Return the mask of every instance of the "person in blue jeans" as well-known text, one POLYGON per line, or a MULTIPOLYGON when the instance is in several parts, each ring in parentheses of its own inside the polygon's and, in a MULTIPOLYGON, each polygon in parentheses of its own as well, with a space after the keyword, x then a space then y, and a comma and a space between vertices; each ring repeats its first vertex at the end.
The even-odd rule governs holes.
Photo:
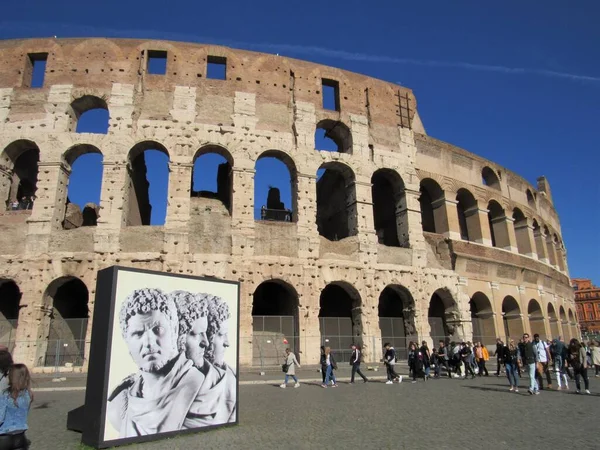
POLYGON ((334 371, 337 367, 335 359, 331 351, 330 347, 325 347, 325 354, 324 352, 326 371, 325 382, 321 385, 324 389, 328 386, 330 379, 332 383, 331 387, 338 387, 335 376, 334 371))
POLYGON ((501 354, 497 356, 501 358, 505 366, 506 374, 509 381, 510 387, 509 391, 514 392, 518 392, 518 366, 520 354, 518 348, 515 344, 514 340, 510 339, 508 345, 503 347, 501 354))
POLYGON ((536 374, 537 370, 536 366, 537 360, 537 353, 528 333, 524 333, 523 336, 522 349, 520 352, 520 356, 523 366, 526 370, 529 376, 530 384, 528 391, 530 395, 539 395, 539 389, 536 378, 536 374))
POLYGON ((0 450, 21 449, 25 449, 29 448, 29 441, 26 439, 25 432, 28 428, 27 422, 30 405, 33 399, 33 395, 31 391, 31 380, 29 372, 27 368, 24 364, 14 364, 9 371, 9 387, 0 394, 0 450))

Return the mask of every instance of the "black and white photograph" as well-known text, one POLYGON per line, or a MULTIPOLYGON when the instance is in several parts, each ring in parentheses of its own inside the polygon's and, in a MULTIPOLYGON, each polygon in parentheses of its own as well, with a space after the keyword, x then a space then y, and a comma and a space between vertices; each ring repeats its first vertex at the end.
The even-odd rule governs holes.
POLYGON ((116 285, 111 349, 109 362, 104 441, 132 438, 237 423, 237 351, 238 285, 233 283, 124 270, 119 270, 116 285))

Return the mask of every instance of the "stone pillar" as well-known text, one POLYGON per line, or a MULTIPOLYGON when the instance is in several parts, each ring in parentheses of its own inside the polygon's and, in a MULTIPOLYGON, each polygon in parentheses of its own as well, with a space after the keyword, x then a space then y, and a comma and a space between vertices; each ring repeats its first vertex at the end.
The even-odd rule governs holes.
POLYGON ((556 247, 557 259, 557 263, 560 271, 565 272, 566 272, 566 260, 565 253, 561 245, 560 244, 556 247))
POLYGON ((133 118, 132 118, 134 107, 134 84, 129 84, 113 83, 108 107, 110 112, 109 127, 109 132, 112 134, 125 134, 130 133, 133 126, 133 118))
POLYGON ((306 102, 296 101, 298 102, 294 102, 294 118, 293 129, 295 137, 296 145, 299 148, 306 148, 314 151, 315 146, 316 117, 314 104, 306 102))
POLYGON ((233 167, 232 169, 233 173, 232 180, 233 187, 232 210, 232 255, 235 257, 251 257, 254 253, 254 230, 255 226, 254 215, 254 178, 255 170, 233 167))
POLYGON ((3 128, 9 116, 11 100, 13 92, 13 88, 0 88, 0 130, 3 128))
POLYGON ((62 229, 62 222, 64 218, 66 205, 65 201, 70 170, 64 162, 43 162, 38 163, 39 169, 36 196, 31 216, 28 220, 28 232, 25 252, 29 255, 33 255, 47 252, 51 232, 62 229))
POLYGON ((239 352, 239 364, 243 366, 251 366, 253 361, 253 348, 257 348, 253 344, 252 308, 254 285, 249 282, 242 281, 240 284, 240 309, 239 313, 240 317, 239 338, 240 345, 239 352))
POLYGON ((547 254, 545 243, 545 237, 541 228, 534 231, 534 236, 536 252, 538 259, 539 260, 545 263, 548 263, 548 259, 547 254))
MULTIPOLYGON (((318 293, 315 293, 316 303, 316 307, 313 300, 310 305, 304 306, 304 303, 300 303, 299 320, 299 326, 300 350, 302 354, 301 358, 302 360, 301 364, 318 364, 320 356, 319 349, 321 345, 321 338, 319 320, 319 298, 318 293)), ((306 298, 299 301, 306 302, 306 298)))
POLYGON ((446 196, 432 202, 433 211, 436 230, 439 233, 450 239, 457 240, 461 240, 460 229, 456 205, 458 203, 454 200, 448 199, 449 193, 446 193, 446 196))
MULTIPOLYGON (((256 116, 256 93, 238 92, 236 90, 234 100, 234 113, 231 117, 236 128, 244 128, 248 130, 255 130, 258 119, 256 116)), ((194 103, 195 105, 195 98, 194 103)))
POLYGON ((413 250, 413 258, 412 265, 418 267, 424 267, 426 264, 426 248, 421 225, 421 218, 419 198, 420 194, 419 190, 405 188, 405 209, 397 212, 401 216, 397 220, 403 221, 401 229, 407 230, 407 235, 406 237, 408 246, 413 250))
POLYGON ((477 205, 476 206, 465 211, 465 216, 467 224, 467 228, 469 235, 469 239, 474 242, 484 245, 491 246, 492 244, 490 231, 488 221, 488 210, 477 205))
POLYGON ((353 235, 352 230, 355 229, 359 242, 360 261, 371 264, 376 264, 377 258, 377 236, 374 227, 373 207, 371 191, 372 187, 371 182, 361 181, 354 181, 355 193, 355 205, 349 200, 347 207, 349 214, 349 225, 350 235, 353 235))
POLYGON ((527 219, 514 224, 514 229, 517 246, 519 253, 527 256, 535 258, 537 256, 535 252, 534 230, 533 226, 529 224, 529 219, 527 219))
POLYGON ((7 167, 0 165, 0 202, 4 202, 6 207, 10 205, 9 204, 13 201, 12 197, 13 197, 11 188, 12 184, 12 179, 13 171, 7 167))
POLYGON ((120 248, 119 237, 120 230, 125 226, 127 214, 128 203, 127 199, 128 191, 127 187, 129 180, 126 162, 122 160, 108 160, 106 157, 103 162, 103 171, 100 208, 96 231, 94 235, 94 250, 97 252, 107 253, 118 252, 120 248))
POLYGON ((511 251, 517 253, 516 240, 514 229, 514 219, 513 219, 505 215, 492 219, 491 224, 493 228, 496 243, 496 247, 511 251))
POLYGON ((317 259, 319 256, 319 247, 320 243, 316 220, 316 175, 312 174, 303 174, 297 173, 297 199, 295 212, 297 219, 298 251, 298 257, 301 259, 317 259))
POLYGON ((549 264, 553 266, 558 267, 557 262, 557 258, 555 246, 553 239, 551 234, 547 234, 545 238, 549 264))
POLYGON ((350 114, 350 129, 352 137, 352 154, 354 158, 366 161, 370 160, 369 141, 369 128, 368 119, 364 116, 360 115, 350 114))
POLYGON ((76 118, 71 108, 73 85, 54 85, 50 87, 45 108, 47 113, 46 117, 47 121, 53 129, 53 131, 64 132, 75 132, 76 123, 76 118))
POLYGON ((164 251, 168 254, 180 255, 189 252, 189 247, 188 238, 189 234, 187 226, 190 218, 190 192, 191 188, 193 164, 176 160, 169 162, 169 172, 168 202, 164 232, 164 236, 165 242, 164 251))

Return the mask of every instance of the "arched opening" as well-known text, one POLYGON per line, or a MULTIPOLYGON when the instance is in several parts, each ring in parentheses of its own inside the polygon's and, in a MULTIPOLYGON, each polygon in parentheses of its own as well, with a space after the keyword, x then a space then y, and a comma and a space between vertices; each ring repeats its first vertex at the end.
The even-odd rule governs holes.
POLYGON ((543 229, 545 240, 547 252, 548 261, 550 265, 555 266, 557 265, 556 257, 556 253, 553 239, 548 227, 544 225, 543 229))
POLYGON ((499 190, 501 189, 499 178, 495 171, 490 168, 486 166, 482 170, 482 184, 491 188, 499 190))
POLYGON ((169 178, 169 154, 165 147, 155 141, 144 141, 134 146, 129 153, 128 173, 129 179, 126 196, 127 226, 152 225, 165 225, 169 178))
POLYGON ((415 325, 415 303, 413 298, 408 289, 400 285, 389 285, 380 294, 378 306, 379 324, 381 335, 382 343, 389 342, 393 345, 399 358, 403 359, 407 359, 407 340, 418 340, 415 325))
POLYGON ((551 337, 553 339, 557 338, 560 334, 560 328, 559 330, 558 320, 554 306, 550 303, 548 305, 548 312, 547 310, 549 320, 551 337))
POLYGON ((534 209, 535 209, 536 206, 535 199, 534 195, 530 189, 527 189, 526 192, 527 202, 528 206, 534 209))
POLYGON ((100 201, 103 169, 102 163, 103 159, 102 153, 94 146, 81 144, 70 149, 64 155, 65 162, 72 168, 67 181, 67 191, 65 213, 62 225, 64 229, 72 229, 84 226, 95 226, 97 222, 100 201))
POLYGON ((52 304, 52 311, 50 318, 48 342, 43 366, 62 366, 67 363, 77 366, 83 365, 85 357, 85 343, 89 313, 88 306, 89 294, 86 285, 78 278, 67 276, 54 280, 48 287, 45 294, 46 302, 52 304))
POLYGON ((335 352, 337 361, 348 362, 351 354, 350 346, 354 343, 362 345, 362 324, 360 295, 352 286, 344 282, 334 282, 326 286, 321 293, 320 298, 319 325, 320 323, 321 342, 322 346, 329 346, 335 352))
POLYGON ((270 150, 261 154, 257 160, 255 167, 254 186, 254 219, 260 220, 293 222, 297 221, 297 174, 294 162, 290 156, 283 152, 275 150, 270 150))
POLYGON ((563 306, 560 306, 559 311, 559 318, 561 325, 562 335, 566 342, 570 341, 571 336, 569 336, 570 333, 568 320, 567 317, 566 312, 563 306))
POLYGON ((288 347, 299 356, 298 294, 292 286, 282 280, 270 280, 262 283, 257 287, 253 295, 252 317, 253 329, 253 366, 276 365, 280 363, 288 347))
POLYGON ((513 338, 517 343, 524 333, 521 310, 518 303, 514 297, 510 296, 506 296, 503 301, 502 308, 504 331, 506 339, 513 338))
POLYGON ((529 226, 526 218, 522 211, 518 208, 514 208, 512 217, 514 229, 518 251, 521 254, 528 254, 530 255, 532 251, 531 247, 529 231, 529 226))
POLYGON ((491 303, 487 296, 481 292, 476 292, 472 297, 469 303, 470 305, 471 318, 473 330, 473 340, 483 342, 486 346, 490 346, 494 344, 497 336, 495 325, 494 314, 491 303))
POLYGON ((443 191, 438 183, 431 179, 425 179, 420 181, 420 195, 419 200, 420 204, 422 228, 424 232, 437 233, 443 233, 442 226, 444 222, 444 208, 442 207, 444 202, 444 195, 443 191))
POLYGON ((568 314, 570 336, 570 338, 573 338, 580 339, 580 338, 577 327, 577 322, 574 315, 573 310, 569 309, 568 314))
POLYGON ((438 289, 431 297, 428 310, 428 320, 430 327, 430 337, 434 343, 443 340, 447 343, 457 334, 457 328, 459 316, 456 303, 449 292, 445 289, 438 289))
POLYGON ((553 236, 553 240, 554 246, 556 253, 556 262, 559 269, 559 270, 565 272, 566 268, 564 257, 564 251, 563 246, 556 233, 553 236))
POLYGON ((357 234, 357 217, 355 183, 355 177, 352 169, 342 163, 330 162, 322 165, 317 173, 317 227, 320 235, 331 241, 337 241, 357 234))
POLYGON ((544 238, 539 224, 535 218, 533 221, 533 229, 535 248, 537 258, 541 260, 546 259, 546 254, 544 242, 544 238))
POLYGON ((16 337, 16 332, 18 323, 20 304, 22 294, 18 286, 13 280, 0 278, 0 344, 7 346, 11 352, 13 350, 16 337))
POLYGON ((531 334, 539 334, 540 338, 543 339, 546 337, 546 333, 545 329, 544 318, 540 303, 534 299, 530 299, 528 306, 528 316, 531 334))
POLYGON ((0 157, 0 192, 2 200, 5 202, 6 209, 13 210, 28 210, 32 209, 37 189, 38 173, 38 166, 40 151, 36 144, 31 141, 25 140, 19 140, 10 144, 5 148, 0 157))
POLYGON ((232 174, 233 160, 229 152, 222 147, 214 146, 207 146, 199 150, 194 157, 192 176, 192 185, 190 190, 191 202, 191 210, 194 211, 198 208, 203 209, 209 206, 212 213, 221 210, 230 214, 232 201, 232 174))
POLYGON ((398 173, 389 169, 380 169, 375 172, 371 178, 373 207, 374 225, 378 238, 379 243, 387 246, 400 247, 409 247, 408 223, 406 197, 404 182, 398 173))
POLYGON ((107 104, 105 100, 95 96, 89 95, 85 95, 75 100, 71 103, 71 107, 74 119, 77 123, 75 129, 75 133, 92 133, 107 134, 109 127, 109 113, 107 104))
POLYGON ((320 150, 352 154, 352 136, 350 130, 346 125, 339 121, 325 119, 317 123, 315 134, 315 149, 320 150))
POLYGON ((504 210, 498 202, 491 200, 488 205, 488 220, 490 231, 492 246, 502 248, 506 246, 505 220, 504 210))
POLYGON ((481 231, 479 230, 478 211, 478 207, 477 202, 471 192, 462 188, 458 190, 456 199, 457 203, 457 209, 459 225, 460 229, 461 239, 468 241, 474 241, 481 235, 481 231))

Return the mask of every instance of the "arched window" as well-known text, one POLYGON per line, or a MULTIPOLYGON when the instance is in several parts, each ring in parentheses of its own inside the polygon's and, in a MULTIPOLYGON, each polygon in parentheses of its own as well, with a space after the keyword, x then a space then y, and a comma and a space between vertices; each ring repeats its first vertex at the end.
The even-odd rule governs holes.
POLYGON ((540 303, 534 299, 530 299, 528 306, 528 316, 530 328, 532 335, 539 334, 542 339, 546 337, 544 318, 540 303))
POLYGON ((148 225, 164 225, 166 217, 166 211, 168 195, 169 171, 169 155, 165 147, 155 141, 145 141, 136 145, 130 150, 128 167, 129 181, 126 196, 127 226, 148 225))
POLYGON ((495 171, 490 168, 486 166, 482 170, 482 184, 491 188, 499 190, 501 189, 500 182, 498 176, 495 171))
POLYGON ((505 214, 503 209, 500 204, 493 200, 488 203, 488 220, 492 242, 492 246, 502 248, 506 246, 506 240, 507 236, 504 232, 505 222, 505 214))
POLYGON ((371 177, 374 224, 379 243, 387 246, 402 247, 409 247, 408 223, 405 188, 403 180, 397 172, 389 169, 379 169, 371 177))
POLYGON ((355 183, 354 173, 349 166, 337 162, 330 162, 322 165, 317 173, 317 226, 320 235, 331 241, 336 241, 357 234, 357 217, 355 183))
POLYGON ((326 119, 319 122, 316 127, 315 136, 315 149, 343 153, 352 153, 352 136, 348 127, 340 121, 326 119))
POLYGON ((534 209, 535 209, 536 205, 535 199, 534 195, 530 189, 527 189, 526 194, 527 198, 527 202, 529 206, 530 207, 534 209))
POLYGON ((451 320, 457 312, 457 305, 450 292, 446 289, 439 289, 434 292, 430 299, 428 311, 428 320, 430 327, 430 336, 433 342, 437 342, 443 339, 447 344, 457 331, 456 326, 451 320))
POLYGON ((286 153, 275 150, 269 150, 260 155, 255 166, 254 189, 254 219, 261 220, 295 222, 297 218, 297 176, 294 161, 286 153))
POLYGON ((560 335, 560 331, 558 318, 554 307, 551 302, 548 305, 548 316, 550 324, 551 337, 554 339, 559 337, 558 336, 560 335))
POLYGON ((492 345, 495 341, 497 335, 494 318, 494 314, 490 300, 483 292, 477 292, 471 297, 470 304, 471 318, 473 330, 473 340, 481 342, 486 345, 492 345))
POLYGON ((531 255, 532 250, 530 241, 529 228, 526 217, 523 213, 518 207, 513 210, 513 223, 515 234, 518 251, 521 254, 527 254, 531 255))
MULTIPOLYGON (((207 204, 210 200, 220 202, 230 215, 231 210, 232 196, 232 175, 233 159, 230 153, 224 148, 217 146, 207 146, 199 149, 194 158, 192 182, 190 193, 191 197, 199 200, 192 200, 192 211, 202 203, 207 204)), ((211 211, 215 208, 211 207, 211 211)))
POLYGON ((400 285, 389 285, 380 293, 378 306, 379 324, 381 335, 382 343, 389 342, 395 347, 398 357, 404 359, 407 357, 407 340, 417 340, 415 324, 415 303, 413 298, 408 289, 400 285))
POLYGON ((75 100, 71 103, 71 107, 74 119, 76 122, 75 133, 94 133, 107 134, 109 127, 109 113, 106 101, 98 97, 90 95, 85 95, 75 100))
POLYGON ((420 195, 419 200, 420 204, 422 228, 424 232, 438 233, 442 233, 441 225, 443 218, 439 216, 443 213, 443 208, 440 208, 444 199, 444 193, 439 184, 433 180, 428 178, 422 180, 420 183, 420 195))
POLYGON ((34 202, 37 189, 38 171, 38 164, 40 152, 38 146, 31 141, 25 140, 18 140, 8 145, 0 155, 0 166, 4 166, 5 170, 0 170, 0 193, 2 201, 5 202, 6 209, 15 210, 32 209, 34 202))
POLYGON ((520 306, 514 297, 510 296, 506 296, 503 301, 502 306, 502 312, 505 335, 507 339, 512 338, 517 341, 521 338, 524 331, 520 306))
POLYGON ((461 239, 468 241, 474 241, 481 235, 481 231, 479 229, 479 223, 477 215, 478 211, 478 207, 477 202, 472 193, 466 189, 462 188, 458 190, 456 199, 457 201, 457 209, 459 225, 460 229, 461 239))

